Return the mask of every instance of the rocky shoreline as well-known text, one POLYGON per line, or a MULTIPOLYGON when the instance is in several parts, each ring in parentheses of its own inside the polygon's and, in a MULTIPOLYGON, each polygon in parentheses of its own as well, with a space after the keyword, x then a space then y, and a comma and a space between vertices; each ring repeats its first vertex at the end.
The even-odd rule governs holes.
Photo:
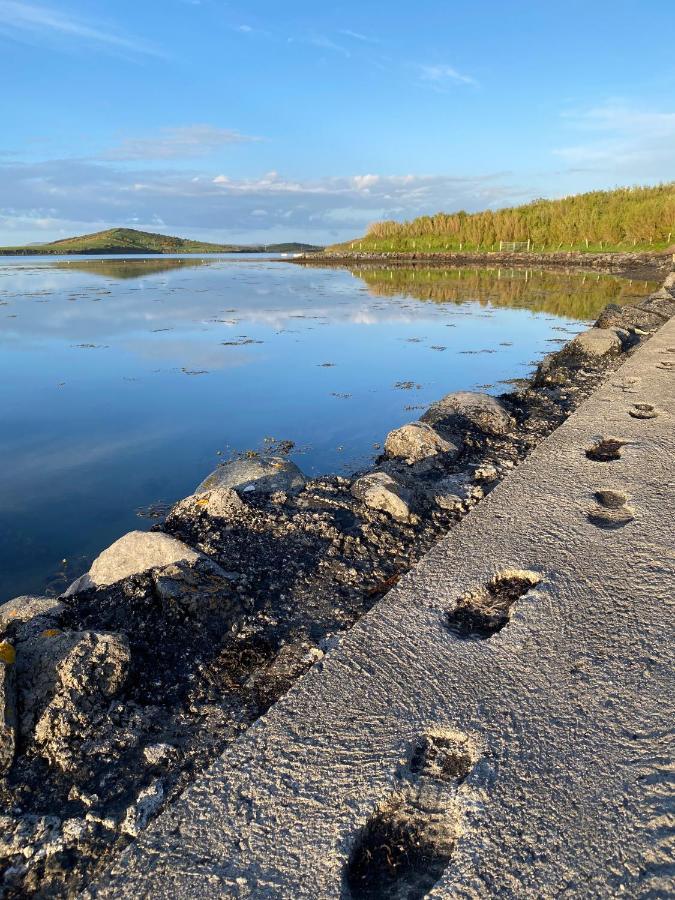
MULTIPOLYGON (((370 609, 426 552, 573 411, 643 341, 675 313, 675 274, 668 276, 663 288, 634 306, 607 306, 594 326, 542 361, 533 377, 500 398, 465 392, 450 394, 433 404, 421 418, 389 433, 375 469, 349 477, 307 478, 283 455, 235 460, 220 467, 150 532, 131 532, 102 553, 87 572, 59 598, 19 597, 0 607, 0 792, 4 814, 0 819, 0 890, 4 896, 73 896, 125 845, 301 676, 341 640, 339 635, 370 609)), ((636 417, 650 413, 635 406, 636 417)))
POLYGON ((348 254, 329 252, 305 254, 284 261, 302 265, 315 265, 350 266, 368 264, 402 267, 413 265, 456 267, 466 266, 477 267, 513 267, 577 271, 584 270, 639 278, 664 277, 672 269, 673 253, 603 253, 551 252, 545 253, 496 251, 492 252, 412 253, 378 253, 355 251, 348 254))

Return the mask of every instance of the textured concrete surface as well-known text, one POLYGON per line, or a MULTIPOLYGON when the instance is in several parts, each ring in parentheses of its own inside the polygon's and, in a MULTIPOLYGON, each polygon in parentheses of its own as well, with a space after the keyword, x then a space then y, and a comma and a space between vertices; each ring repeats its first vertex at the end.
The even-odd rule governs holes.
POLYGON ((448 798, 458 836, 450 861, 429 897, 672 897, 674 875, 672 778, 673 592, 675 569, 675 319, 622 366, 599 391, 547 440, 354 628, 120 857, 91 893, 103 897, 158 897, 349 898, 345 869, 359 835, 378 808, 400 793, 406 766, 421 737, 445 729, 468 736, 478 758, 467 777, 448 798), (541 580, 514 604, 509 624, 490 636, 468 638, 447 626, 459 599, 482 594, 497 574, 521 569, 541 580), (609 436, 593 460, 585 452, 609 436), (602 510, 628 510, 603 522, 602 510), (650 404, 659 415, 642 416, 650 404))

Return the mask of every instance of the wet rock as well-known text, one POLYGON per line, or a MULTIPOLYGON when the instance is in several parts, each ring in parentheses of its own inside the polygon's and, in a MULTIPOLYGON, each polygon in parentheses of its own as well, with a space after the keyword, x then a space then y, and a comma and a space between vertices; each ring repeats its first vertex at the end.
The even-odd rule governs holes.
POLYGON ((351 489, 352 495, 363 502, 369 508, 387 513, 397 520, 405 522, 411 520, 411 512, 412 496, 411 492, 396 481, 387 472, 377 471, 361 477, 354 482, 351 489))
POLYGON ((178 502, 171 510, 171 515, 181 518, 191 518, 201 514, 205 514, 213 518, 230 519, 246 509, 245 505, 234 490, 224 487, 219 487, 211 490, 196 493, 178 502))
POLYGON ((217 488, 231 488, 239 494, 270 494, 280 491, 290 494, 296 494, 305 487, 306 479, 298 467, 290 461, 281 457, 256 457, 256 458, 234 460, 221 465, 199 485, 195 493, 199 494, 217 488))
POLYGON ((569 349, 570 353, 578 353, 586 357, 597 358, 619 353, 622 348, 622 341, 614 330, 594 327, 577 335, 570 343, 569 349))
POLYGON ((134 531, 125 535, 100 554, 91 566, 89 572, 79 578, 68 589, 63 596, 70 596, 88 589, 110 585, 127 577, 156 568, 180 562, 195 563, 200 559, 201 555, 180 541, 163 533, 134 531))
POLYGON ((32 737, 43 756, 66 772, 76 765, 79 743, 83 741, 98 718, 105 712, 110 700, 123 684, 127 675, 130 659, 129 643, 124 635, 89 632, 59 632, 53 628, 33 637, 21 644, 17 657, 17 678, 21 712, 19 722, 20 733, 26 741, 32 737))
POLYGON ((406 424, 390 432, 387 436, 384 447, 387 457, 401 459, 410 465, 441 453, 445 454, 449 457, 456 457, 460 452, 457 445, 441 437, 430 425, 420 422, 406 424))
POLYGON ((515 422, 501 402, 490 395, 474 392, 461 391, 448 394, 429 408, 421 418, 422 422, 427 423, 452 436, 468 425, 488 435, 504 435, 514 427, 515 422))
POLYGON ((120 831, 136 838, 146 826, 150 817, 160 808, 164 799, 164 787, 161 779, 157 779, 139 793, 136 802, 127 808, 126 813, 120 825, 120 831))
POLYGON ((16 713, 15 658, 15 651, 13 645, 7 642, 0 642, 0 777, 4 775, 10 768, 13 762, 16 748, 16 728, 17 724, 16 713))

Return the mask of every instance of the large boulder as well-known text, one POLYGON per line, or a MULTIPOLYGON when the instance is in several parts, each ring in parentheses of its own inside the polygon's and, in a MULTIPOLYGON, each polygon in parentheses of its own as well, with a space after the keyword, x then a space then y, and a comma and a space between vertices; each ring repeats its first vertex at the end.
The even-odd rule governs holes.
POLYGON ((577 335, 571 342, 569 346, 569 351, 592 359, 596 359, 620 353, 622 349, 622 342, 615 330, 594 327, 577 335))
POLYGON ((156 568, 182 562, 195 565, 204 556, 179 540, 161 532, 150 532, 134 531, 125 535, 100 554, 93 563, 89 571, 70 585, 63 596, 70 596, 85 590, 110 585, 130 576, 156 568))
POLYGON ((662 321, 666 321, 675 314, 675 298, 669 289, 663 287, 646 298, 637 304, 639 308, 660 316, 662 321))
POLYGON ((231 488, 239 494, 267 494, 279 492, 290 494, 298 493, 305 487, 306 479, 298 467, 290 461, 281 457, 256 457, 234 460, 221 465, 202 482, 194 492, 198 494, 217 488, 231 488))
POLYGON ((61 632, 56 629, 49 629, 28 639, 19 646, 17 656, 17 676, 20 707, 19 729, 24 739, 32 738, 47 760, 67 772, 76 765, 78 743, 86 739, 87 734, 106 710, 111 699, 122 686, 127 676, 130 659, 129 645, 125 635, 87 631, 61 632))
POLYGON ((411 511, 412 493, 384 471, 376 471, 358 478, 353 484, 351 490, 352 495, 363 502, 369 508, 387 513, 398 521, 407 522, 413 517, 411 511))
POLYGON ((404 425, 390 432, 387 436, 384 447, 386 457, 403 460, 409 465, 437 455, 441 453, 449 457, 455 457, 460 453, 457 445, 443 438, 429 425, 422 422, 417 422, 404 425))
POLYGON ((448 394, 429 408, 421 417, 421 421, 430 425, 450 436, 470 426, 486 434, 495 436, 507 434, 514 426, 515 422, 501 402, 492 396, 476 392, 461 391, 448 394))
POLYGON ((0 642, 0 777, 4 776, 11 766, 14 758, 16 745, 16 702, 15 679, 15 648, 8 642, 0 642))

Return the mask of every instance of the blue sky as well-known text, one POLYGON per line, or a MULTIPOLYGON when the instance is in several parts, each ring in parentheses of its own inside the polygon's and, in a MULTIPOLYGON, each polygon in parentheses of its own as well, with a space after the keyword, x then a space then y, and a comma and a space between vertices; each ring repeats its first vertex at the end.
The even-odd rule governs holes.
POLYGON ((46 240, 118 225, 215 240, 266 241, 285 239, 331 242, 362 233, 370 221, 464 208, 470 211, 622 184, 652 183, 675 179, 675 58, 669 45, 675 28, 675 4, 670 0, 631 2, 446 2, 406 3, 226 2, 219 0, 72 0, 68 2, 0 0, 0 239, 1 244, 46 240))

